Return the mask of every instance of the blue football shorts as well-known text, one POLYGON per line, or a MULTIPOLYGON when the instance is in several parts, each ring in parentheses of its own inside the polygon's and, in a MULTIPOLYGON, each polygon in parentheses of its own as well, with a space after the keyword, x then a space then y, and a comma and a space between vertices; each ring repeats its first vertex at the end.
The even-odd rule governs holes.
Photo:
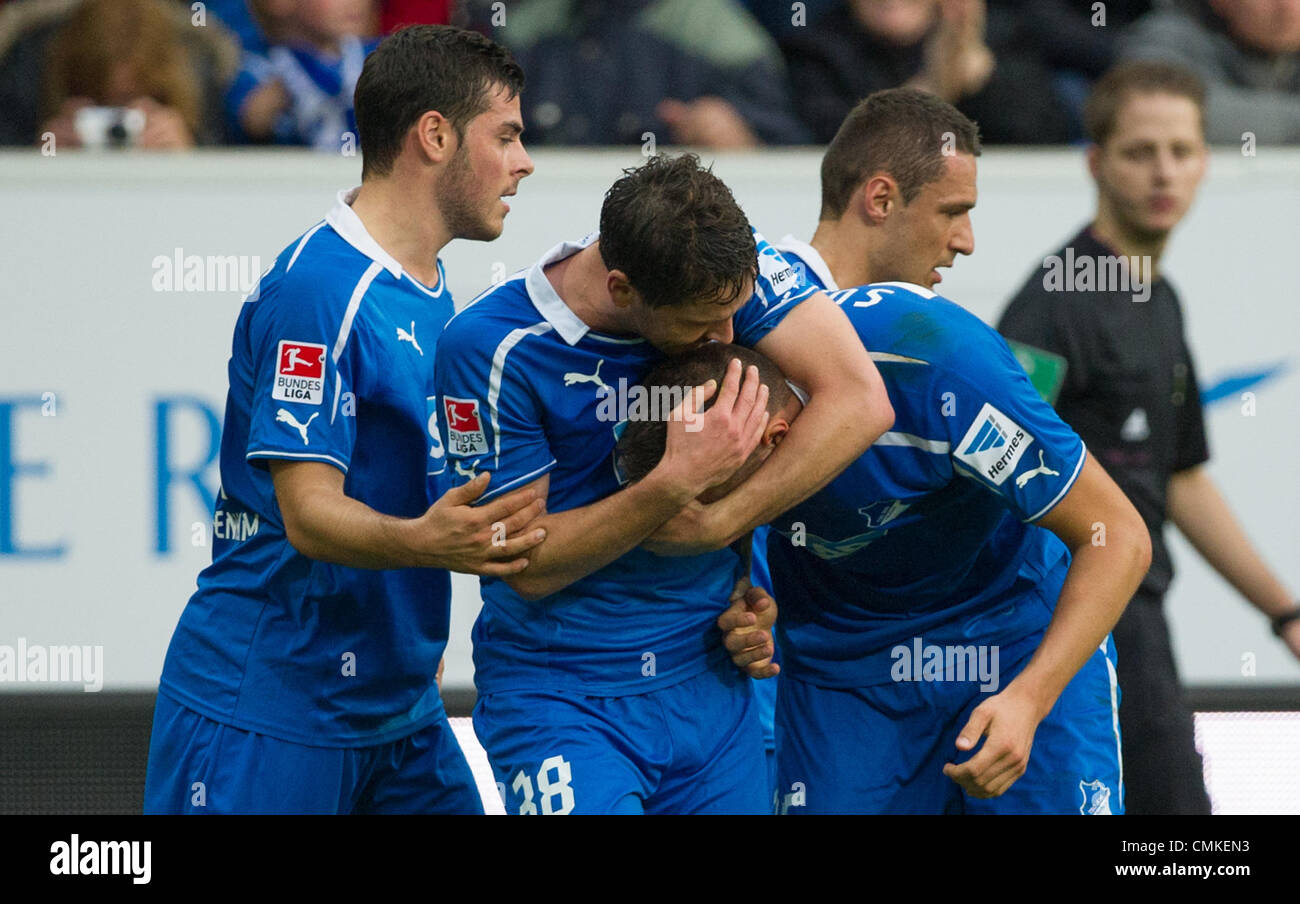
POLYGON ((483 814, 482 802, 470 769, 445 715, 410 735, 387 743, 365 747, 311 747, 239 729, 210 719, 159 693, 157 697, 146 778, 144 813, 151 814, 483 814))
MULTIPOLYGON (((979 751, 959 752, 954 743, 976 706, 997 691, 981 691, 979 681, 915 681, 846 689, 822 688, 781 675, 776 714, 778 814, 1123 814, 1123 794, 1114 645, 1109 635, 1066 687, 1034 735, 1027 771, 1002 796, 986 799, 973 798, 942 772, 944 764, 965 762, 979 751)), ((1000 650, 1000 690, 1026 666, 1043 635, 1041 631, 1000 650)))
POLYGON ((475 733, 488 755, 508 815, 605 814, 770 814, 771 802, 760 719, 751 680, 727 663, 668 687, 641 694, 605 697, 553 690, 515 691, 480 696, 473 714, 475 733))

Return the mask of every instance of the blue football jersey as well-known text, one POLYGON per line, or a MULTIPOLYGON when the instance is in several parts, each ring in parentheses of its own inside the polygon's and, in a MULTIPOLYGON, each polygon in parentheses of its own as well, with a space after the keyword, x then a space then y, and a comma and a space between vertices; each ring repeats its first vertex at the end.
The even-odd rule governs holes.
POLYGON ((837 291, 839 287, 821 255, 809 244, 795 238, 791 235, 787 235, 774 245, 777 250, 796 272, 797 277, 815 285, 824 291, 837 291))
MULTIPOLYGON (((548 510, 558 512, 589 505, 621 489, 614 453, 617 437, 629 414, 623 401, 661 354, 643 338, 603 335, 588 328, 554 291, 542 268, 588 247, 594 236, 554 247, 538 264, 483 294, 453 319, 442 336, 436 358, 436 380, 453 483, 464 483, 483 470, 493 475, 485 500, 549 474, 548 510)), ((536 603, 521 598, 502 579, 481 578, 484 607, 473 629, 475 678, 480 694, 538 687, 612 696, 647 692, 698 674, 726 656, 714 624, 734 584, 738 560, 730 549, 693 557, 660 557, 639 548, 536 603)), ((759 266, 754 295, 732 319, 738 344, 755 345, 816 289, 796 281, 793 269, 756 233, 759 266)))
POLYGON ((311 560, 289 544, 267 464, 269 460, 318 461, 343 471, 345 494, 384 514, 400 517, 420 516, 444 489, 446 462, 436 424, 433 382, 433 349, 454 308, 440 264, 437 290, 419 284, 372 239, 342 194, 327 218, 281 252, 241 309, 234 333, 220 462, 222 486, 213 521, 213 563, 202 572, 171 641, 160 684, 162 692, 213 720, 287 740, 324 747, 378 744, 409 734, 443 714, 434 676, 448 633, 450 590, 449 573, 433 569, 362 570, 311 560))
POLYGON ((863 686, 890 681, 891 649, 921 636, 925 643, 1010 643, 1046 626, 1056 601, 1033 591, 1069 551, 1053 533, 1033 525, 1066 495, 1082 468, 1086 454, 1082 441, 1038 395, 1002 338, 968 311, 924 288, 906 283, 883 283, 830 293, 851 320, 882 376, 895 412, 895 425, 829 485, 773 523, 767 554, 781 614, 776 628, 786 673, 818 686, 863 686))

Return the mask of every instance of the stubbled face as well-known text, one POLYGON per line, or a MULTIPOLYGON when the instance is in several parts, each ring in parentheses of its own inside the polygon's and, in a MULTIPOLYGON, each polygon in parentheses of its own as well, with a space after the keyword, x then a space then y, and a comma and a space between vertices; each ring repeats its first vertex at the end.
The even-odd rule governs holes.
POLYGON ((941 178, 926 184, 909 204, 901 204, 891 212, 883 225, 885 239, 873 254, 869 264, 873 280, 911 282, 931 289, 943 279, 938 269, 951 266, 958 254, 973 254, 974 240, 970 212, 976 203, 976 160, 972 154, 960 153, 947 159, 941 178))
POLYGON ((449 162, 437 188, 437 201, 445 222, 454 237, 486 241, 494 240, 502 233, 509 206, 502 198, 516 193, 520 180, 534 171, 534 166, 521 141, 523 127, 518 95, 510 99, 505 88, 495 91, 490 109, 472 119, 465 128, 464 138, 449 162))
POLYGON ((674 305, 650 307, 637 296, 631 303, 628 314, 631 328, 663 353, 670 355, 680 353, 692 347, 709 341, 732 342, 734 335, 732 318, 751 297, 754 290, 753 277, 747 277, 736 298, 726 303, 720 303, 716 298, 702 299, 674 305))
POLYGON ((1114 129, 1104 146, 1090 150, 1090 165, 1102 203, 1110 210, 1123 230, 1146 240, 1164 238, 1186 214, 1193 201, 1207 165, 1207 154, 1199 112, 1191 99, 1163 93, 1132 94, 1119 108, 1114 129))
POLYGON ((852 0, 852 13, 865 29, 878 38, 896 46, 910 46, 921 40, 935 19, 938 7, 937 0, 852 0))
POLYGON ((1300 0, 1213 0, 1213 8, 1224 20, 1229 30, 1237 41, 1253 49, 1270 54, 1282 54, 1300 51, 1300 0))

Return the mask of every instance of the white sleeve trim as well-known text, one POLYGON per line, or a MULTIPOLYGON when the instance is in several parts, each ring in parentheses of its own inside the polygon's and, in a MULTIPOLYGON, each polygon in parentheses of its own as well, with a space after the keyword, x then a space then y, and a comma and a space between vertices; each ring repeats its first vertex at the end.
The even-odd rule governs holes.
POLYGON ((346 474, 348 470, 348 464, 338 458, 322 453, 300 453, 284 452, 276 450, 263 449, 248 452, 245 456, 246 460, 257 458, 293 459, 315 460, 324 461, 336 465, 346 474))
POLYGON ((1081 472, 1082 467, 1087 457, 1088 452, 1085 443, 1075 468, 1069 479, 1057 495, 1046 505, 1031 517, 1024 519, 1024 523, 1033 523, 1047 513, 1059 503, 1072 487, 1081 472))
POLYGON ((477 499, 474 504, 481 504, 503 493, 516 486, 541 476, 557 466, 557 461, 553 457, 549 463, 529 473, 516 478, 503 485, 492 488, 477 499))

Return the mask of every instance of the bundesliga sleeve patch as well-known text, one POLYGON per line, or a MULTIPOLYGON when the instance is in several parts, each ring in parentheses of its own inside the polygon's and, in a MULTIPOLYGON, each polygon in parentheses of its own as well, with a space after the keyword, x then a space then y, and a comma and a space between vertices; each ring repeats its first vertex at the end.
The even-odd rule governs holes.
POLYGON ((450 454, 459 457, 485 455, 488 451, 488 446, 479 411, 479 402, 476 398, 468 400, 445 396, 444 403, 449 442, 448 449, 450 454))
POLYGON ((323 389, 326 349, 325 345, 287 340, 280 340, 278 347, 276 374, 272 395, 275 400, 321 405, 324 395, 323 389))
POLYGON ((985 403, 974 421, 954 451, 953 457, 979 473, 996 486, 1001 486, 1015 470, 1017 464, 1027 448, 1034 442, 1034 437, 1003 413, 990 404, 985 403))

